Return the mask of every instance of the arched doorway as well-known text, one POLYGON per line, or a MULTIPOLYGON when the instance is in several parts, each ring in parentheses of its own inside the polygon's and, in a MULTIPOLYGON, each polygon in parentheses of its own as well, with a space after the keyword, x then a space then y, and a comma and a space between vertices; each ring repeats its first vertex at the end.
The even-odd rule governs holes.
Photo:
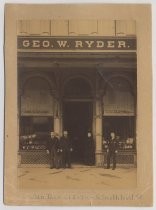
POLYGON ((93 110, 92 95, 92 90, 91 86, 87 80, 81 77, 77 77, 71 79, 65 84, 63 94, 63 129, 68 131, 70 137, 72 141, 74 152, 73 150, 73 155, 72 160, 77 163, 84 163, 84 159, 86 147, 86 140, 88 131, 92 131, 93 110))

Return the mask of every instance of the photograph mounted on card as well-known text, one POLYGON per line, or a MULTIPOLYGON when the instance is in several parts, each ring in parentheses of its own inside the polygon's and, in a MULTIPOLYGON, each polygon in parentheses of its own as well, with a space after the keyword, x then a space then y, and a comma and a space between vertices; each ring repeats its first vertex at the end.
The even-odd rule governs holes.
POLYGON ((138 206, 152 206, 152 117, 151 106, 152 102, 151 71, 151 10, 150 5, 125 5, 93 4, 57 5, 53 4, 47 5, 29 5, 7 4, 5 8, 5 73, 6 77, 5 102, 5 154, 4 183, 4 203, 11 205, 65 205, 138 206), (148 44, 148 48, 144 45, 145 39, 148 44), (146 36, 142 31, 147 31, 146 36))

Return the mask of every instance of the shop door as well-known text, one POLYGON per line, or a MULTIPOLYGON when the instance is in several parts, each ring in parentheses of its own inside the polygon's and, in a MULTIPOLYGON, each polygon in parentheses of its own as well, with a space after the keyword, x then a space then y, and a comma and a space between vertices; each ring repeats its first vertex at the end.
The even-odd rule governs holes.
POLYGON ((90 102, 65 102, 63 108, 63 126, 64 130, 67 130, 72 141, 73 149, 74 149, 72 155, 72 162, 79 163, 84 163, 85 147, 85 143, 87 136, 87 132, 90 131, 92 132, 92 103, 90 102))

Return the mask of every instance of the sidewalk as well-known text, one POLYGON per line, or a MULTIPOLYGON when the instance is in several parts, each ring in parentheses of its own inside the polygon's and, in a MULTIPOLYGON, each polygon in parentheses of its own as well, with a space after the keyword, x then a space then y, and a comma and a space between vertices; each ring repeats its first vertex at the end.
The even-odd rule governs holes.
POLYGON ((20 188, 25 189, 105 189, 117 189, 136 188, 136 183, 137 169, 133 167, 127 166, 118 166, 116 170, 100 168, 93 167, 87 166, 82 166, 76 165, 71 169, 50 169, 45 167, 37 168, 18 168, 18 183, 20 188))

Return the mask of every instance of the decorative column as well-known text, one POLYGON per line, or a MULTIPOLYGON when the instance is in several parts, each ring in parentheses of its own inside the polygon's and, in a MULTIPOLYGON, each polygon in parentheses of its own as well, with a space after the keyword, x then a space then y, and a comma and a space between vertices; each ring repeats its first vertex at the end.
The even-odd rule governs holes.
POLYGON ((99 93, 96 93, 95 110, 95 129, 96 145, 96 166, 100 167, 103 166, 104 162, 104 157, 102 149, 102 107, 101 98, 99 93))
POLYGON ((59 63, 56 63, 56 70, 54 71, 55 79, 55 83, 56 87, 54 95, 55 95, 54 100, 55 101, 54 106, 54 130, 60 137, 62 134, 62 102, 61 97, 62 99, 60 88, 61 82, 60 78, 61 80, 61 74, 60 70, 61 71, 59 67, 59 63))
POLYGON ((60 105, 59 100, 60 99, 56 98, 53 100, 55 101, 54 110, 54 131, 60 135, 61 131, 60 124, 61 126, 61 119, 60 115, 61 117, 60 109, 60 105))

